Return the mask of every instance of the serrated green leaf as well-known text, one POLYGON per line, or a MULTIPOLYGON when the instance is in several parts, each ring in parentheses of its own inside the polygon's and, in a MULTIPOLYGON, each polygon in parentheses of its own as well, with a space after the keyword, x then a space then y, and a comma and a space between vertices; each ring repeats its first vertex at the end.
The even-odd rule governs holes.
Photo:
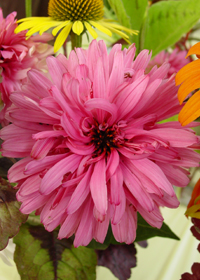
POLYGON ((153 51, 153 56, 154 56, 161 51, 173 45, 186 33, 196 24, 200 17, 200 0, 182 0, 180 1, 162 1, 155 4, 150 7, 148 12, 148 16, 145 23, 143 27, 142 35, 143 39, 142 48, 148 49, 153 51))
POLYGON ((20 206, 20 204, 16 199, 16 190, 14 190, 12 186, 5 180, 1 178, 0 179, 0 250, 3 250, 7 245, 9 238, 13 237, 18 233, 20 225, 27 220, 27 215, 22 214, 19 210, 20 206))
POLYGON ((160 229, 150 226, 142 217, 138 212, 138 219, 136 237, 135 242, 136 242, 149 239, 150 238, 157 236, 167 238, 176 239, 174 240, 179 240, 179 237, 174 233, 172 231, 169 227, 169 226, 164 223, 160 229))
POLYGON ((16 244, 16 248, 14 258, 17 268, 22 280, 56 280, 54 279, 64 280, 68 279, 73 280, 94 280, 96 277, 96 272, 97 257, 94 250, 83 247, 74 248, 72 244, 72 240, 66 239, 58 240, 56 231, 49 233, 41 226, 33 226, 26 224, 20 228, 20 232, 14 239, 14 243, 16 244))

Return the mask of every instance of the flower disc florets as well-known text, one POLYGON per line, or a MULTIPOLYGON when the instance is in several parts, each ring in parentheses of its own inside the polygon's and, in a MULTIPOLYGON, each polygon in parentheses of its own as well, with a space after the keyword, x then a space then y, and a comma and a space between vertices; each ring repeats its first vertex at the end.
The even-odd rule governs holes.
POLYGON ((63 21, 68 20, 73 21, 77 21, 77 20, 81 21, 94 20, 100 20, 103 16, 103 1, 101 0, 51 0, 49 1, 48 12, 49 16, 53 18, 54 20, 63 21))
POLYGON ((177 207, 179 204, 172 185, 183 187, 189 183, 187 167, 199 166, 200 156, 193 149, 199 148, 199 138, 188 127, 184 128, 177 122, 160 123, 161 121, 178 113, 181 107, 177 99, 177 90, 173 77, 166 79, 169 67, 166 63, 159 68, 154 67, 148 74, 144 74, 151 57, 148 50, 143 50, 134 61, 135 46, 122 50, 120 45, 115 45, 108 55, 105 43, 93 41, 87 50, 78 48, 70 53, 69 60, 62 55, 47 58, 50 80, 36 70, 28 71, 28 83, 20 90, 9 97, 13 103, 7 114, 7 120, 13 124, 1 130, 1 138, 5 141, 2 145, 2 156, 24 158, 16 163, 9 171, 8 177, 11 182, 18 182, 17 199, 22 202, 21 211, 27 214, 35 210, 47 230, 51 231, 60 225, 59 238, 67 238, 75 234, 74 246, 87 245, 93 238, 103 243, 110 223, 116 240, 120 242, 132 243, 136 237, 137 219, 138 211, 151 226, 161 228, 163 219, 158 206, 177 207))

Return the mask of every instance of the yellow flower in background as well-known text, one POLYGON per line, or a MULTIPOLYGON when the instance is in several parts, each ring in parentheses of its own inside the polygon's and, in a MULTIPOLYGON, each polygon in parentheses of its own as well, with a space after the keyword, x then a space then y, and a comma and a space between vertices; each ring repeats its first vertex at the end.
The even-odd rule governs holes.
POLYGON ((17 22, 21 23, 15 30, 16 33, 29 29, 26 35, 28 38, 37 32, 41 35, 46 31, 52 27, 52 35, 57 36, 55 41, 54 48, 55 52, 59 50, 64 43, 68 36, 71 30, 77 35, 81 35, 84 31, 88 31, 95 40, 98 36, 98 35, 94 28, 95 28, 106 34, 110 36, 114 33, 120 35, 123 39, 129 43, 129 36, 122 31, 124 31, 130 34, 138 34, 138 32, 134 30, 129 29, 116 23, 115 21, 103 18, 104 11, 103 10, 104 6, 103 4, 103 0, 50 0, 48 6, 48 13, 49 17, 31 17, 22 19, 17 22))
POLYGON ((190 201, 187 207, 187 210, 185 214, 186 216, 190 216, 191 217, 200 219, 200 179, 199 179, 194 188, 192 193, 190 201))
MULTIPOLYGON (((186 125, 198 118, 200 115, 200 63, 200 59, 191 62, 184 66, 177 74, 175 79, 176 81, 176 85, 180 85, 178 92, 178 98, 180 102, 180 104, 182 104, 188 95, 194 91, 196 91, 189 99, 186 103, 182 109, 179 114, 179 121, 180 121, 182 125, 186 125)), ((193 54, 196 54, 199 59, 200 53, 200 43, 198 43, 193 46, 190 49, 186 57, 187 57, 193 54)))

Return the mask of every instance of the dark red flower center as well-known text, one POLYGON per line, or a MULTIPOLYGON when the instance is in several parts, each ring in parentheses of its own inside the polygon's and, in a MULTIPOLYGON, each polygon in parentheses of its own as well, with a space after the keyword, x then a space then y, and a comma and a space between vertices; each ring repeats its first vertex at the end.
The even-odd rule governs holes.
POLYGON ((116 134, 116 130, 112 127, 108 127, 108 125, 106 124, 100 124, 99 126, 98 122, 95 122, 95 126, 93 128, 91 132, 91 137, 92 141, 91 141, 95 146, 95 156, 98 156, 103 153, 108 154, 110 154, 111 150, 115 147, 115 148, 118 147, 117 143, 115 139, 116 134))

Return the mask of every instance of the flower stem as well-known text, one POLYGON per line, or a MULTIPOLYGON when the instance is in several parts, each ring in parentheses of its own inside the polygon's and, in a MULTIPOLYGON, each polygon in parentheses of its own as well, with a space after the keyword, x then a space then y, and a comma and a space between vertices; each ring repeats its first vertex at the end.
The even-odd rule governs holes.
POLYGON ((25 0, 25 5, 26 17, 31 17, 32 15, 32 0, 25 0))
POLYGON ((74 48, 77 47, 81 47, 82 45, 82 35, 78 35, 76 34, 72 31, 70 35, 71 35, 71 42, 72 50, 76 49, 74 48))

